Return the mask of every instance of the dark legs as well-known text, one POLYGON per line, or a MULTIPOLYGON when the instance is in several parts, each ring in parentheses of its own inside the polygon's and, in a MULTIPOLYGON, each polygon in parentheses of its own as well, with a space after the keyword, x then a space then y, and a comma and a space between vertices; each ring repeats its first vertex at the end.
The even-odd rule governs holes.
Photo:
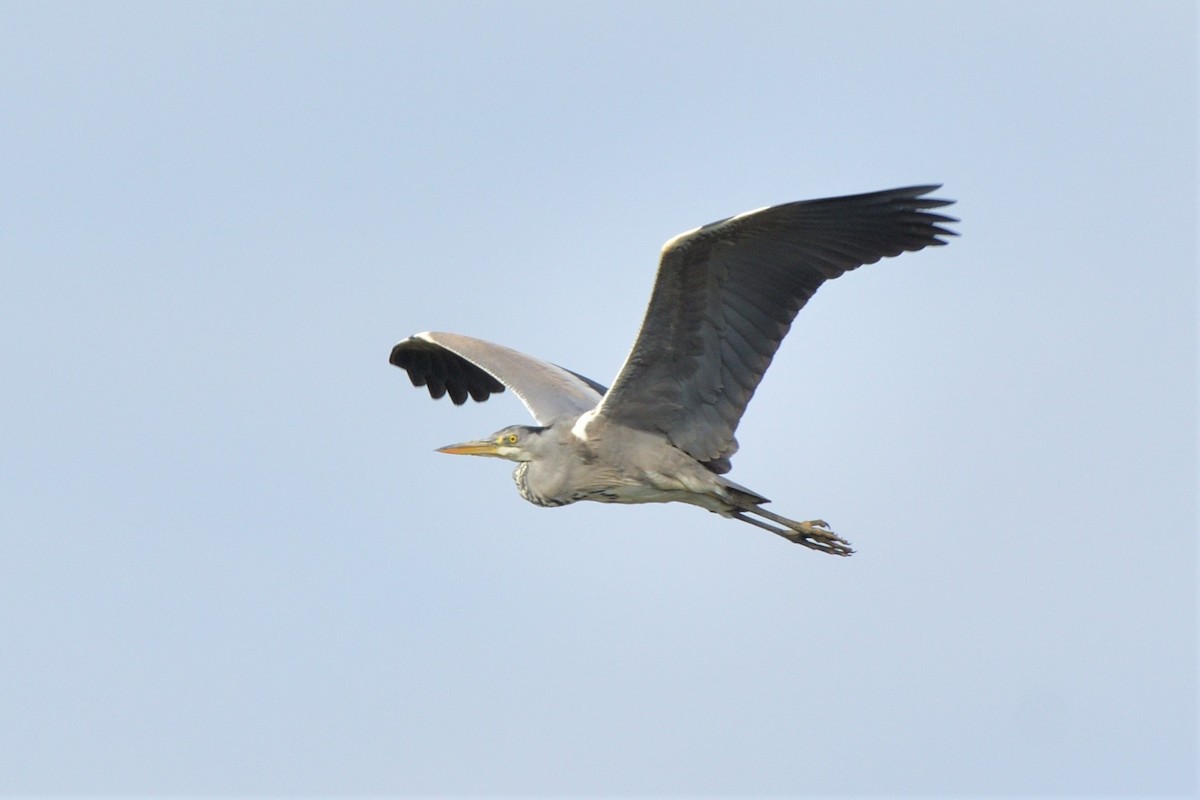
POLYGON ((848 543, 828 529, 828 524, 821 520, 801 522, 791 520, 756 506, 735 512, 731 516, 737 519, 767 530, 793 542, 812 549, 839 556, 849 556, 854 552, 848 543), (749 514, 757 515, 778 524, 781 528, 750 516, 749 514))

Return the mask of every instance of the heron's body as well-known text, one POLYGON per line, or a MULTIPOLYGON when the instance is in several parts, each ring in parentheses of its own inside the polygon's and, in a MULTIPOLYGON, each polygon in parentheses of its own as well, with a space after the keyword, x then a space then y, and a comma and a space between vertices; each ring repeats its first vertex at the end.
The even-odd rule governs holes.
POLYGON ((950 202, 922 197, 936 186, 911 188, 788 204, 739 215, 679 235, 664 246, 658 277, 641 331, 611 390, 578 374, 501 346, 458 334, 421 332, 395 345, 390 359, 435 398, 448 394, 457 405, 511 388, 535 417, 539 426, 510 426, 485 439, 441 448, 442 452, 497 457, 519 462, 514 475, 521 496, 539 506, 560 506, 583 500, 614 503, 684 502, 755 525, 813 549, 845 556, 854 551, 822 521, 796 522, 764 509, 766 498, 723 477, 738 446, 733 431, 797 312, 823 282, 883 257, 945 243, 937 237, 953 233, 937 225, 952 219, 927 211, 950 202))
POLYGON ((594 420, 584 433, 577 424, 578 418, 567 417, 527 437, 532 441, 531 451, 543 457, 521 462, 513 474, 522 497, 540 506, 560 506, 583 500, 614 503, 688 502, 715 511, 725 511, 730 504, 729 486, 733 485, 675 447, 663 448, 655 435, 637 430, 618 430, 615 436, 605 435, 610 425, 602 420, 594 420), (557 450, 556 458, 549 455, 550 449, 557 450))

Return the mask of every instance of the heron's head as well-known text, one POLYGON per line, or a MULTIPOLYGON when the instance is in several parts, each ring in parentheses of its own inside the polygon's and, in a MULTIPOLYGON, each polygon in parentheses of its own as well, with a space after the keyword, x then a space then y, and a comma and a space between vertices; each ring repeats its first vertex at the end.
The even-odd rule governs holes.
POLYGON ((484 439, 441 447, 437 450, 444 453, 496 457, 521 462, 534 460, 542 435, 547 429, 542 427, 514 425, 505 428, 484 439))

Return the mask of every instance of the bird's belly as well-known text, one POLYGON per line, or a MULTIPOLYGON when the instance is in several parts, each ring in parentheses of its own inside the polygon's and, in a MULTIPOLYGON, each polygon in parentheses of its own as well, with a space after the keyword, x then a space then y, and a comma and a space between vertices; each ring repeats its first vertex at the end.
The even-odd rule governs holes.
POLYGON ((728 503, 713 495, 683 490, 657 488, 649 484, 612 486, 581 493, 573 500, 587 500, 606 503, 635 504, 681 502, 702 507, 723 514, 729 507, 728 503))
MULTIPOLYGON (((634 476, 611 473, 590 476, 587 481, 546 481, 535 479, 527 462, 522 462, 514 472, 514 478, 521 496, 528 501, 543 507, 556 507, 583 501, 622 504, 684 502, 720 512, 726 511, 730 504, 718 496, 712 487, 699 483, 692 487, 679 477, 663 475, 657 472, 649 471, 634 476)), ((702 478, 709 478, 708 472, 702 478)))
POLYGON ((683 502, 697 503, 696 496, 685 492, 675 491, 666 491, 647 486, 625 486, 611 487, 577 490, 567 495, 547 496, 534 493, 527 490, 521 493, 524 499, 542 507, 558 507, 581 501, 621 504, 641 504, 650 503, 683 502))
POLYGON ((645 485, 619 485, 595 489, 579 493, 576 500, 589 500, 598 502, 631 504, 668 502, 680 500, 684 493, 676 491, 668 491, 645 485))

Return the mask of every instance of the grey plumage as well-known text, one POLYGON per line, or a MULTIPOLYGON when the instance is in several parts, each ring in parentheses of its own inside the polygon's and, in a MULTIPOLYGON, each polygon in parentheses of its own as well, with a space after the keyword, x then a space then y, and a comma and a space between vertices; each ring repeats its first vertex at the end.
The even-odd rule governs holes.
POLYGON ((938 237, 956 235, 941 225, 955 219, 929 211, 952 203, 925 196, 937 186, 918 186, 880 192, 778 205, 720 220, 677 236, 664 246, 654 289, 639 334, 611 389, 573 372, 501 346, 457 334, 420 333, 395 345, 390 359, 436 399, 448 393, 456 405, 512 388, 542 428, 512 426, 485 440, 443 448, 444 452, 497 456, 520 462, 516 476, 522 497, 543 505, 560 505, 585 499, 607 502, 687 502, 761 527, 811 548, 846 556, 853 551, 821 521, 795 522, 761 508, 765 498, 722 477, 738 447, 733 432, 795 316, 822 283, 882 258, 946 243, 938 237))
POLYGON ((415 386, 426 386, 435 400, 449 393, 456 406, 465 403, 468 396, 480 402, 508 387, 518 396, 538 423, 545 425, 565 415, 577 416, 595 407, 607 389, 570 371, 503 346, 459 334, 426 332, 414 335, 393 347, 390 363, 406 370, 415 386))

